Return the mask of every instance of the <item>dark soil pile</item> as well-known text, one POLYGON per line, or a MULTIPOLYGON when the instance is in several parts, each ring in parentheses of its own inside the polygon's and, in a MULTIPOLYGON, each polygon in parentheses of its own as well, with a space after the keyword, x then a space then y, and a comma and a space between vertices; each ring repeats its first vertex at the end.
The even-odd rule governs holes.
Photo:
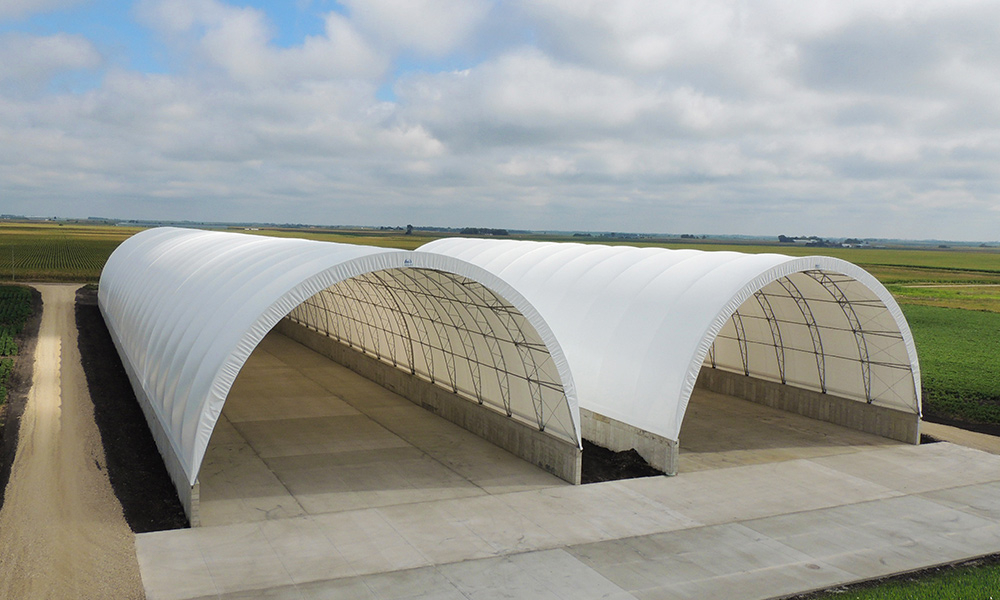
POLYGON ((14 369, 8 382, 8 399, 0 408, 0 506, 2 508, 6 489, 17 448, 20 420, 26 406, 27 394, 32 382, 34 350, 41 321, 42 307, 41 293, 31 287, 32 314, 26 322, 21 332, 16 339, 19 350, 14 369))
POLYGON ((662 475, 665 473, 649 465, 636 450, 632 449, 626 451, 616 452, 593 443, 587 440, 583 440, 582 471, 581 480, 583 484, 662 475))
POLYGON ((160 455, 97 305, 97 292, 89 286, 78 291, 76 301, 76 319, 78 331, 78 343, 90 394, 94 404, 94 417, 102 439, 110 482, 115 493, 122 505, 125 519, 134 533, 141 533, 187 527, 188 523, 181 504, 160 455))

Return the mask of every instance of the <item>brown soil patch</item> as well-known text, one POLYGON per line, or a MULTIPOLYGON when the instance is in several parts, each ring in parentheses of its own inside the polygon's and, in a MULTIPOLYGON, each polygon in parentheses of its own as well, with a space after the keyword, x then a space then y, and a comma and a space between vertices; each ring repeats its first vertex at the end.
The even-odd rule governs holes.
POLYGON ((35 350, 32 382, 20 424, 18 444, 0 516, 0 597, 24 599, 43 598, 144 598, 134 546, 134 535, 127 526, 104 469, 104 458, 79 354, 74 316, 75 285, 38 285, 44 304, 35 350))
POLYGON ((77 291, 75 309, 80 352, 89 390, 94 406, 94 417, 100 436, 106 460, 107 473, 128 524, 134 533, 141 533, 187 527, 188 522, 153 438, 97 304, 97 291, 88 286, 77 291))
POLYGON ((5 493, 18 443, 18 433, 27 398, 27 393, 31 385, 33 368, 33 358, 43 308, 40 291, 30 287, 32 298, 32 313, 16 340, 19 348, 19 354, 15 361, 15 367, 8 384, 8 399, 0 409, 0 509, 2 509, 5 493))

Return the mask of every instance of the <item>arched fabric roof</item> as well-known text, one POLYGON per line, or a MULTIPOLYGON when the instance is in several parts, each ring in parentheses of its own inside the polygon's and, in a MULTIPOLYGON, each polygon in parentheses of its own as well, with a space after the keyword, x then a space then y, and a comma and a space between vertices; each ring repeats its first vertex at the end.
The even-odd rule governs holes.
POLYGON ((580 447, 579 418, 574 386, 567 363, 551 330, 522 295, 497 277, 469 263, 443 255, 342 244, 173 228, 160 228, 143 231, 122 243, 109 258, 100 279, 99 304, 137 394, 151 408, 190 484, 194 485, 210 438, 232 384, 254 348, 277 322, 296 309, 303 318, 330 296, 349 294, 382 299, 351 307, 352 311, 366 310, 367 320, 346 316, 351 325, 338 333, 341 341, 415 373, 580 447), (448 324, 422 340, 433 345, 423 362, 411 358, 416 329, 447 318, 448 324), (477 346, 479 360, 460 362, 439 352, 451 343, 477 346), (512 377, 504 397, 500 384, 466 385, 473 378, 489 381, 499 367, 512 377), (518 381, 549 386, 518 391, 518 381), (487 336, 483 332, 517 328, 508 334, 487 336), (480 306, 460 308, 463 303, 476 300, 480 306), (390 314, 389 306, 409 308, 390 314))
POLYGON ((708 365, 915 414, 920 412, 919 369, 912 336, 900 309, 888 291, 868 273, 847 261, 819 256, 796 258, 780 255, 503 240, 449 238, 426 243, 419 251, 443 254, 473 263, 498 276, 524 295, 541 314, 556 335, 573 372, 581 407, 677 441, 686 409, 701 367, 708 365))

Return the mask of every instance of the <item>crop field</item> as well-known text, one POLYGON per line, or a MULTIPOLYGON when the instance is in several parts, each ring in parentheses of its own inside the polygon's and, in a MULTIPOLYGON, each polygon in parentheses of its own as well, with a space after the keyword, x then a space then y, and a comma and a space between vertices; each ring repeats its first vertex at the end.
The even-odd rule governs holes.
POLYGON ((107 259, 115 247, 139 229, 104 226, 36 224, 6 224, 0 225, 0 280, 13 281, 71 281, 96 282, 107 259))
POLYGON ((16 341, 16 336, 21 333, 24 325, 31 313, 31 294, 28 289, 20 286, 0 285, 0 406, 6 402, 7 394, 7 383, 13 370, 14 362, 13 357, 18 354, 18 347, 16 341))

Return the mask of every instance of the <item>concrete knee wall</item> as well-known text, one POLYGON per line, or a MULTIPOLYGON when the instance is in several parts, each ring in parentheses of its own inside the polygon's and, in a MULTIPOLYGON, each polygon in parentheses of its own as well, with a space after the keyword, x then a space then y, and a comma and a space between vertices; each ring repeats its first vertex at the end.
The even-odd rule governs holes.
POLYGON ((543 469, 570 483, 580 484, 582 463, 582 451, 574 445, 541 432, 491 409, 469 400, 389 364, 347 346, 328 336, 285 318, 274 329, 279 332, 391 391, 543 469))
POLYGON ((652 466, 671 476, 677 474, 679 449, 677 442, 589 410, 581 409, 581 428, 584 439, 610 450, 618 452, 634 449, 652 466))
POLYGON ((918 444, 920 436, 920 415, 892 409, 832 395, 755 378, 719 369, 702 367, 696 386, 711 391, 732 396, 815 419, 832 423, 853 429, 912 444, 918 444))
MULTIPOLYGON (((702 368, 697 383, 698 387, 819 420, 892 439, 914 444, 919 443, 920 419, 918 415, 746 376, 718 369, 702 368)), ((581 409, 581 426, 583 438, 614 451, 636 450, 650 465, 663 471, 668 475, 675 475, 678 469, 679 446, 677 442, 588 410, 581 409)))

